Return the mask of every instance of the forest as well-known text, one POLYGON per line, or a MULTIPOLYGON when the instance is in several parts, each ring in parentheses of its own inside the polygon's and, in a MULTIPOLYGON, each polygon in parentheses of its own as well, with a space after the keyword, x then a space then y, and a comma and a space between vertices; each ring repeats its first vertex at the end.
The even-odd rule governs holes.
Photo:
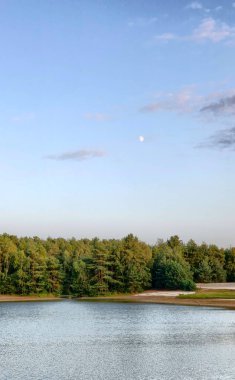
POLYGON ((100 240, 96 238, 92 239, 78 239, 48 238, 44 240, 37 237, 18 237, 2 233, 0 237, 0 294, 34 295, 39 294, 70 295, 78 297, 85 296, 92 296, 119 293, 133 293, 152 288, 159 289, 177 289, 190 290, 195 289, 195 282, 235 282, 235 247, 225 249, 203 243, 199 245, 191 240, 184 244, 178 236, 173 236, 165 241, 159 239, 155 245, 148 245, 131 234, 121 239, 100 240))

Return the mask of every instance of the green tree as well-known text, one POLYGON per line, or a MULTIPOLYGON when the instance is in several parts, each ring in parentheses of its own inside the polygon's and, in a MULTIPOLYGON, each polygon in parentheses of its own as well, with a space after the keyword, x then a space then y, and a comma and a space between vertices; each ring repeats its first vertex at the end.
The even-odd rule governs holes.
POLYGON ((176 246, 178 249, 181 245, 173 246, 165 242, 161 242, 153 248, 153 254, 154 256, 152 270, 152 284, 154 288, 159 289, 175 289, 190 290, 195 289, 195 285, 193 281, 193 277, 189 265, 185 260, 182 254, 182 250, 180 249, 175 250, 176 246))
POLYGON ((109 269, 110 264, 108 252, 104 243, 97 238, 92 240, 92 259, 89 268, 91 275, 91 286, 93 294, 104 294, 109 291, 109 284, 112 283, 112 273, 109 269))
POLYGON ((14 293, 15 289, 13 281, 14 268, 13 263, 13 258, 14 256, 17 252, 17 248, 14 242, 10 236, 6 234, 5 234, 0 237, 0 292, 3 294, 10 294, 14 293))
POLYGON ((135 237, 131 234, 130 234, 122 240, 121 253, 121 261, 123 269, 124 291, 133 293, 131 292, 141 291, 149 287, 151 282, 151 275, 149 266, 152 256, 151 250, 148 245, 144 243, 139 241, 137 237, 135 237))
POLYGON ((227 281, 231 282, 235 282, 235 248, 233 247, 229 249, 227 249, 224 251, 225 257, 225 261, 224 268, 226 272, 227 277, 227 281))

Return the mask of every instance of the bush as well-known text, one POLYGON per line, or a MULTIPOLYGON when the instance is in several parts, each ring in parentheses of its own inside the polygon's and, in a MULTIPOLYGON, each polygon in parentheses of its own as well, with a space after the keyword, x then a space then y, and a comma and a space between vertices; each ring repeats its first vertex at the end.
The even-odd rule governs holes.
POLYGON ((194 280, 189 279, 188 280, 184 280, 181 282, 180 289, 187 291, 189 291, 196 290, 196 284, 192 281, 194 280))

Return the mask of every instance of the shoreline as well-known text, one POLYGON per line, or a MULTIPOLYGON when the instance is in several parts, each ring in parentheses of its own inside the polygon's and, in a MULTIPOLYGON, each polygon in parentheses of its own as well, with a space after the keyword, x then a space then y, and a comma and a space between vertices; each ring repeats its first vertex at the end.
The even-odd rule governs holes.
POLYGON ((65 298, 53 296, 27 296, 9 295, 0 295, 0 303, 5 302, 24 302, 37 301, 41 302, 46 301, 60 301, 64 299, 65 298))
POLYGON ((213 307, 231 309, 235 309, 235 299, 184 299, 176 297, 158 296, 151 296, 145 297, 147 296, 129 295, 122 295, 120 296, 110 296, 100 297, 102 296, 94 297, 87 297, 75 298, 79 301, 84 302, 90 302, 88 301, 97 302, 122 302, 131 303, 152 304, 165 304, 169 305, 190 306, 213 307))
POLYGON ((120 302, 141 303, 162 304, 173 305, 190 306, 213 307, 235 309, 235 298, 226 298, 226 290, 235 290, 235 283, 216 283, 212 284, 197 284, 197 289, 196 293, 207 294, 214 294, 215 288, 220 292, 224 293, 225 297, 215 298, 193 298, 187 298, 187 295, 195 294, 195 292, 186 291, 153 290, 147 290, 141 293, 133 294, 121 294, 105 296, 87 297, 82 297, 78 299, 79 301, 108 302, 120 302), (181 298, 180 295, 186 295, 186 298, 181 298))
MULTIPOLYGON (((231 309, 235 309, 235 298, 214 298, 182 298, 178 296, 185 293, 189 294, 194 292, 166 291, 162 291, 148 290, 141 293, 133 294, 120 294, 103 296, 87 297, 89 296, 78 297, 68 296, 64 295, 64 296, 45 295, 41 296, 37 295, 24 296, 16 295, 0 295, 0 303, 9 302, 38 302, 63 301, 68 299, 80 302, 115 302, 136 303, 165 304, 170 305, 193 306, 226 308, 231 309)), ((198 288, 200 293, 204 293, 207 289, 198 288)), ((213 292, 210 289, 209 292, 213 292)))

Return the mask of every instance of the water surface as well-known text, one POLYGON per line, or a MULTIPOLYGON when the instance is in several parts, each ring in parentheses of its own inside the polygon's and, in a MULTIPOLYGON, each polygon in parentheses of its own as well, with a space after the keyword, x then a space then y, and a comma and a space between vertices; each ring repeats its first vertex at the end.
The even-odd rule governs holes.
POLYGON ((117 380, 121 379, 134 380, 177 380, 216 380, 221 379, 226 380, 235 378, 235 311, 220 309, 149 304, 84 302, 70 301, 45 302, 4 303, 0 304, 0 380, 68 380, 72 379, 91 380, 117 380))

